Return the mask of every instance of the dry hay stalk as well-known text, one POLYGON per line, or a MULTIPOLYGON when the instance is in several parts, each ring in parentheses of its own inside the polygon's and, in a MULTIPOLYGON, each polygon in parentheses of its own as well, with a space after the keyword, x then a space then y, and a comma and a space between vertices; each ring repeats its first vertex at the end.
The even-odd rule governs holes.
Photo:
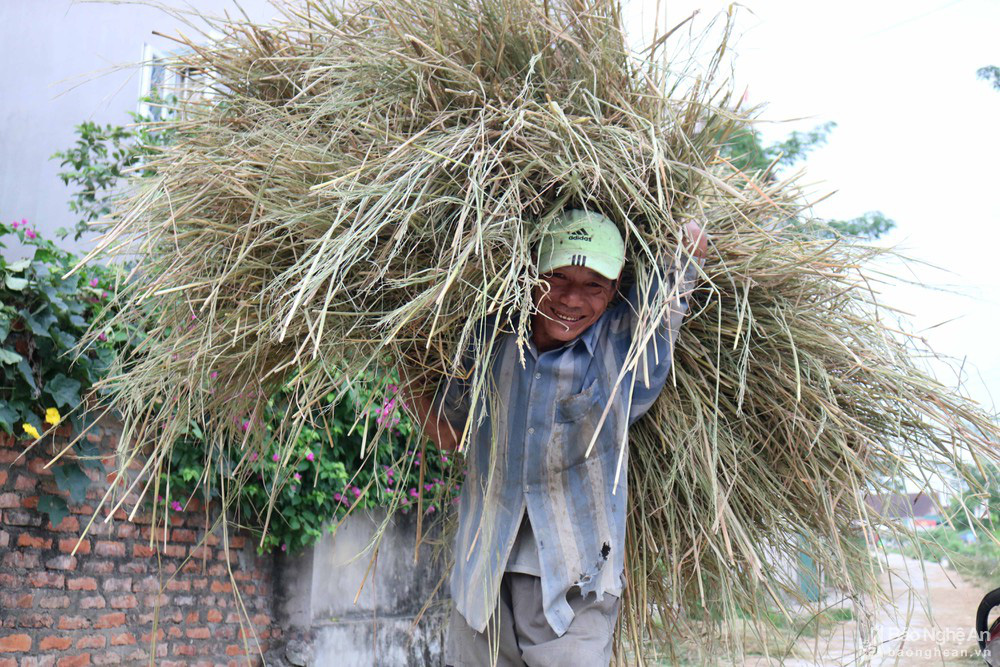
MULTIPOLYGON (((652 411, 631 430, 627 611, 618 629, 618 654, 641 662, 651 637, 661 649, 681 627, 685 636, 730 624, 794 593, 797 582, 781 564, 809 552, 830 581, 858 596, 873 586, 869 528, 879 523, 863 499, 942 462, 984 453, 997 428, 986 415, 917 368, 912 342, 896 333, 863 266, 876 250, 795 231, 804 204, 794 185, 739 172, 720 153, 732 132, 746 126, 718 73, 726 42, 700 73, 675 69, 662 42, 639 57, 627 50, 617 4, 606 0, 387 0, 343 10, 332 2, 306 0, 281 6, 282 22, 264 26, 240 18, 204 19, 222 38, 178 40, 190 50, 177 64, 208 79, 215 96, 180 103, 177 140, 149 165, 157 175, 138 181, 94 253, 140 259, 116 297, 115 323, 147 327, 149 339, 102 387, 124 421, 123 460, 152 443, 149 472, 166 464, 174 437, 195 419, 215 438, 209 461, 230 442, 239 441, 240 465, 273 444, 259 429, 240 430, 240 420, 258 413, 272 389, 289 382, 299 398, 275 444, 289 443, 321 396, 370 379, 403 360, 435 379, 460 372, 458 361, 483 315, 503 310, 508 328, 527 337, 535 274, 530 252, 554 213, 565 206, 596 208, 619 223, 627 239, 630 275, 648 276, 687 220, 699 221, 715 242, 676 353, 672 380, 652 411)), ((658 320, 667 305, 658 301, 643 313, 646 323, 658 320)), ((476 393, 486 394, 487 382, 479 369, 471 378, 476 393)), ((490 355, 490 345, 474 350, 480 361, 490 355)))

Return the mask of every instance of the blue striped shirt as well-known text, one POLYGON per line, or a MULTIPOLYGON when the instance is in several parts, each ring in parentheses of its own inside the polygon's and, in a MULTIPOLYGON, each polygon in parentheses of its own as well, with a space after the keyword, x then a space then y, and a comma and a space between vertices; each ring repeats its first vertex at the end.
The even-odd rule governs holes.
MULTIPOLYGON (((642 296, 635 285, 624 300, 612 306, 576 340, 540 354, 530 340, 525 352, 514 333, 498 333, 483 382, 490 381, 490 392, 473 391, 477 378, 450 380, 435 403, 459 433, 468 426, 465 481, 461 493, 450 591, 458 610, 473 629, 483 632, 496 606, 501 578, 526 510, 536 543, 545 617, 558 636, 564 635, 574 616, 565 594, 576 585, 584 596, 594 591, 599 601, 605 593, 621 596, 623 586, 627 485, 627 428, 651 407, 668 378, 674 344, 687 308, 687 296, 697 276, 697 267, 689 262, 679 282, 680 268, 664 272, 666 290, 653 278, 642 296), (640 325, 640 303, 670 303, 669 314, 653 329, 640 325), (641 330, 656 331, 646 343, 634 339, 641 330)), ((492 322, 482 327, 485 338, 492 336, 492 322)))

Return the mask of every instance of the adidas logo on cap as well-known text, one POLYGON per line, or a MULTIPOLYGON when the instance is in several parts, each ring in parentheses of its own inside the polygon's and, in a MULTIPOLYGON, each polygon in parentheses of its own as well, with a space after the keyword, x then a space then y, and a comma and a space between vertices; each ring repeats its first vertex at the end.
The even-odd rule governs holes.
POLYGON ((568 240, 590 242, 592 242, 593 238, 587 231, 585 227, 573 232, 567 236, 568 240))

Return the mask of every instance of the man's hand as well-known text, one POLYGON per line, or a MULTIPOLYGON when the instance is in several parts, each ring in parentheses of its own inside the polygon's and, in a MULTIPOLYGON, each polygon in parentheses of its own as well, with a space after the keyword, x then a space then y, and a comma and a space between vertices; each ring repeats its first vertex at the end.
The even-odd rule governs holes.
POLYGON ((708 247, 708 236, 697 223, 692 221, 685 224, 683 230, 684 242, 687 252, 699 261, 703 260, 706 256, 708 247))
POLYGON ((417 423, 426 435, 431 438, 440 450, 445 451, 455 450, 458 446, 460 434, 456 433, 447 419, 433 408, 432 402, 433 390, 418 380, 413 379, 419 377, 419 373, 404 367, 399 367, 401 385, 399 390, 403 397, 407 399, 417 423))

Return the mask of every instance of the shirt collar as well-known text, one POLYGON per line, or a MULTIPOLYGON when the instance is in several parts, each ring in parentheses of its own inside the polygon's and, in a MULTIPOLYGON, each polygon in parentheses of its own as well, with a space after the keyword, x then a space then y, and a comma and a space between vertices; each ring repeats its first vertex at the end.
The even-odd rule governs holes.
MULTIPOLYGON (((597 330, 603 318, 599 318, 578 337, 553 350, 559 350, 571 348, 583 341, 585 348, 591 356, 595 355, 597 330)), ((529 330, 529 350, 536 360, 538 356, 538 350, 530 336, 529 330)))

